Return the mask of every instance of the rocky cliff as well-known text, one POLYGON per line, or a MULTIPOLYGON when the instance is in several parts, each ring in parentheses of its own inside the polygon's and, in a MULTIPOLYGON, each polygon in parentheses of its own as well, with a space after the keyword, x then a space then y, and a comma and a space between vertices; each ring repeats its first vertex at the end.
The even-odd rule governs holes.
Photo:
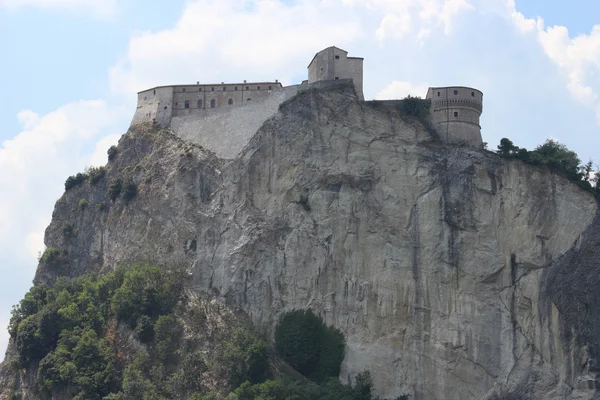
POLYGON ((60 275, 76 276, 91 271, 108 271, 120 264, 146 262, 187 267, 193 289, 221 299, 248 314, 255 326, 269 337, 281 312, 310 307, 345 334, 348 346, 340 377, 344 382, 364 370, 371 371, 378 394, 387 397, 408 393, 412 399, 596 399, 597 374, 600 369, 600 311, 597 262, 600 237, 595 198, 561 176, 480 150, 443 145, 417 120, 404 117, 394 108, 358 101, 350 85, 304 92, 283 104, 277 114, 263 125, 235 159, 226 159, 164 131, 140 124, 121 138, 115 159, 108 164, 106 177, 96 185, 83 184, 68 191, 58 201, 45 238, 46 245, 60 250, 65 258, 59 265, 41 262, 34 281, 51 283, 60 275), (138 186, 137 197, 130 202, 109 200, 107 186, 118 177, 131 177, 138 186), (63 235, 64 223, 74 226, 74 236, 63 235), (82 198, 89 206, 78 207, 82 198))

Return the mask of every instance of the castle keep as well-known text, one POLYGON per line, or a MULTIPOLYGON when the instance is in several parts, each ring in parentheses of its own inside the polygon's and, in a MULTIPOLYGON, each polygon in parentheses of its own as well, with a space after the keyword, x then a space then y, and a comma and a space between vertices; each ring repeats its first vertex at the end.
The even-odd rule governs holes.
MULTIPOLYGON (((266 120, 277 113, 279 105, 297 94, 301 90, 352 81, 358 100, 364 101, 363 88, 363 58, 349 57, 346 51, 333 46, 316 53, 308 67, 308 79, 298 85, 284 86, 279 82, 251 82, 208 84, 193 84, 155 87, 138 93, 137 108, 132 121, 132 126, 147 121, 169 128, 182 138, 195 142, 212 150, 222 158, 234 158, 266 120)), ((482 92, 468 87, 437 87, 428 89, 426 98, 431 101, 430 111, 432 123, 442 139, 448 142, 479 146, 482 142, 479 122, 482 111, 482 92)))

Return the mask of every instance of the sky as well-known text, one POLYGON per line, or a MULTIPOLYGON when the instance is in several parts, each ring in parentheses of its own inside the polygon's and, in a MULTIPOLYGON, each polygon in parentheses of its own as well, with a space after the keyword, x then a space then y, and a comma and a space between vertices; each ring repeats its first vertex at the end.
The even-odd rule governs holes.
POLYGON ((307 75, 306 67, 316 52, 332 45, 348 50, 349 56, 364 57, 364 90, 366 99, 402 98, 409 94, 424 97, 428 86, 460 85, 478 88, 484 92, 484 110, 481 120, 483 140, 494 149, 502 137, 509 137, 516 145, 531 149, 552 137, 577 152, 583 161, 600 159, 600 85, 600 0, 343 0, 173 0, 165 1, 119 0, 0 0, 0 190, 0 353, 7 346, 10 311, 31 286, 39 253, 44 251, 43 234, 50 221, 54 204, 63 193, 65 179, 89 166, 106 164, 106 151, 126 131, 135 109, 135 92, 158 85, 203 82, 279 80, 285 84, 300 83, 307 75))

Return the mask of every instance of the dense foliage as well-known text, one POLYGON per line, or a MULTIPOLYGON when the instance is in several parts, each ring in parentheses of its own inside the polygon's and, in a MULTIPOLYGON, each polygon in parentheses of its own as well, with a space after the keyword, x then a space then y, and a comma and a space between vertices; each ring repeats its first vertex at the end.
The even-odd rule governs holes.
POLYGON ((88 181, 93 185, 97 184, 105 176, 106 172, 105 167, 91 167, 86 169, 83 173, 78 173, 75 175, 68 177, 65 183, 65 190, 68 190, 85 182, 88 181))
POLYGON ((538 146, 532 151, 514 145, 512 141, 506 138, 502 138, 497 148, 497 154, 503 157, 518 159, 529 164, 546 166, 554 171, 562 174, 582 187, 595 193, 600 195, 600 187, 599 172, 593 173, 593 161, 583 164, 576 153, 557 141, 549 139, 543 144, 538 146))
POLYGON ((326 326, 322 319, 310 310, 296 310, 283 315, 275 331, 275 343, 276 349, 280 356, 289 363, 302 374, 316 381, 322 381, 329 377, 334 377, 339 375, 341 363, 344 357, 345 341, 343 335, 339 330, 326 326))
POLYGON ((409 95, 405 98, 404 98, 400 104, 399 109, 404 115, 416 117, 422 119, 426 119, 429 113, 430 108, 431 104, 430 100, 424 99, 419 98, 421 97, 414 97, 409 95))
MULTIPOLYGON (((207 322, 210 306, 185 295, 182 270, 146 265, 118 269, 101 277, 88 275, 72 279, 59 278, 51 289, 44 285, 33 287, 13 310, 9 330, 17 350, 17 358, 8 361, 17 369, 38 366, 37 387, 41 397, 59 393, 78 400, 161 400, 165 399, 222 400, 296 399, 311 400, 370 400, 372 383, 369 373, 358 374, 354 387, 341 384, 337 378, 344 350, 344 338, 340 332, 326 326, 320 318, 309 311, 293 311, 282 318, 278 328, 278 349, 301 368, 305 375, 321 383, 314 383, 303 378, 266 380, 273 377, 267 343, 249 329, 224 314, 218 313, 213 322, 207 322), (301 346, 292 344, 297 338, 301 346), (200 345, 207 340, 210 346, 200 345)), ((60 256, 60 251, 55 249, 46 254, 47 259, 60 256)))

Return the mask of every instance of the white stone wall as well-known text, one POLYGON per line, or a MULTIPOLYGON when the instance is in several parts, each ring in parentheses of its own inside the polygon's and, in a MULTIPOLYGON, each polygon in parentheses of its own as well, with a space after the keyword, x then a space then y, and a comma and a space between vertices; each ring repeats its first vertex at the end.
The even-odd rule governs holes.
POLYGON ((132 125, 144 122, 155 122, 162 126, 168 126, 173 116, 189 115, 206 109, 237 106, 245 102, 258 100, 267 98, 274 92, 283 88, 280 82, 244 83, 234 84, 196 85, 185 85, 158 87, 138 93, 137 109, 132 121, 132 125))
POLYGON ((145 122, 153 122, 153 121, 162 126, 167 126, 170 122, 173 111, 173 87, 169 86, 170 87, 159 87, 138 93, 137 108, 131 123, 133 125, 145 122))
POLYGON ((246 102, 236 107, 229 107, 210 109, 188 115, 174 116, 171 121, 171 130, 181 138, 196 143, 213 152, 218 156, 223 158, 232 159, 237 156, 265 121, 277 113, 280 104, 297 94, 300 85, 295 85, 272 91, 269 96, 255 101, 246 102))

